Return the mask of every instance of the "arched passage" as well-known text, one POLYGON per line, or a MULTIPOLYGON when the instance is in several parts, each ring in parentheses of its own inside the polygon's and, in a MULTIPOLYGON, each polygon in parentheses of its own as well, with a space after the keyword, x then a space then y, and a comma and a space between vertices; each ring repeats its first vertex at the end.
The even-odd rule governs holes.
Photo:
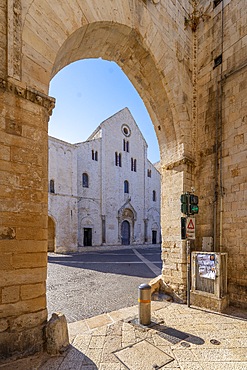
MULTIPOLYGON (((0 66, 1 109, 3 124, 1 128, 3 133, 5 166, 3 185, 4 202, 3 211, 9 210, 7 225, 11 230, 8 235, 9 240, 4 244, 3 253, 8 271, 0 279, 4 284, 1 289, 14 289, 14 299, 3 303, 4 335, 4 346, 1 346, 0 353, 3 358, 22 351, 23 355, 42 350, 44 342, 43 330, 47 320, 46 299, 44 286, 47 272, 47 230, 48 226, 47 195, 47 125, 55 100, 48 96, 50 79, 62 68, 72 62, 84 58, 99 57, 116 62, 127 75, 144 101, 155 128, 160 148, 163 165, 172 164, 172 168, 179 166, 178 171, 167 173, 166 188, 173 189, 173 181, 176 176, 176 193, 170 199, 178 198, 184 183, 184 156, 193 156, 193 147, 191 143, 190 117, 191 95, 191 66, 189 60, 191 49, 188 38, 184 30, 184 13, 182 7, 178 13, 175 5, 164 2, 156 7, 153 2, 112 0, 72 1, 21 0, 5 3, 2 7, 5 18, 4 37, 6 48, 0 57, 4 59, 0 66), (174 11, 179 15, 172 19, 170 6, 174 6, 174 11), (189 45, 187 49, 181 47, 180 40, 182 35, 183 44, 189 45), (25 340, 24 344, 19 342, 20 331, 25 340), (14 260, 8 260, 14 254, 14 260)), ((179 239, 178 211, 170 216, 170 222, 176 221, 171 229, 175 236, 170 232, 166 241, 168 250, 174 238, 179 239)), ((179 277, 174 286, 178 286, 183 280, 183 269, 179 277)), ((164 206, 162 218, 168 221, 168 214, 164 206)))

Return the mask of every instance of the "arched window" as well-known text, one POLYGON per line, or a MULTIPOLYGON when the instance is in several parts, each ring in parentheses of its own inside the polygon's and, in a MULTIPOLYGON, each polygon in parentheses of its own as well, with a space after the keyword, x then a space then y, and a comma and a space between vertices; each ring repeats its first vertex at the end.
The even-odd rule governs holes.
POLYGON ((127 193, 128 195, 129 191, 129 183, 126 179, 124 182, 124 193, 127 193))
POLYGON ((49 186, 50 193, 55 193, 55 183, 53 179, 51 180, 50 181, 50 188, 49 186))
POLYGON ((129 152, 129 141, 126 141, 124 138, 123 140, 123 151, 129 152))
POLYGON ((137 166, 137 160, 133 158, 131 158, 131 171, 132 171, 136 172, 137 166))
POLYGON ((90 187, 89 186, 89 178, 87 173, 83 173, 82 178, 82 186, 86 188, 90 187))
POLYGON ((156 201, 156 192, 157 191, 153 190, 153 201, 156 201))
POLYGON ((92 160, 98 161, 98 152, 93 150, 92 151, 92 160))

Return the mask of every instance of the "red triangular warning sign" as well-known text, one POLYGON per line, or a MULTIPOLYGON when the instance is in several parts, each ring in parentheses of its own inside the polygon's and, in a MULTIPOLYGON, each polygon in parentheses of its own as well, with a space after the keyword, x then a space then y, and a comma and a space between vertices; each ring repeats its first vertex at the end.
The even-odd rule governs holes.
POLYGON ((189 223, 187 227, 187 229, 194 230, 195 229, 194 224, 192 218, 191 220, 190 218, 189 223))

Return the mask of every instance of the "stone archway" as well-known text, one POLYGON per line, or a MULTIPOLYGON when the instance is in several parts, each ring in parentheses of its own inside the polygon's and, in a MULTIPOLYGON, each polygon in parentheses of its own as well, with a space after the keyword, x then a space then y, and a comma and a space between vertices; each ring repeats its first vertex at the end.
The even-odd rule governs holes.
MULTIPOLYGON (((98 0, 76 2, 55 0, 51 2, 44 0, 18 0, 9 2, 1 8, 7 32, 4 37, 6 47, 1 55, 4 60, 0 65, 0 99, 2 140, 5 162, 3 184, 6 197, 3 202, 3 211, 8 210, 8 217, 4 224, 13 231, 8 233, 8 239, 1 250, 7 271, 0 272, 1 292, 7 291, 11 293, 1 304, 3 329, 1 335, 0 357, 8 357, 14 354, 25 355, 42 350, 44 342, 43 330, 47 320, 46 299, 44 286, 47 272, 47 231, 48 227, 47 192, 47 123, 55 103, 54 99, 48 96, 50 80, 60 69, 72 62, 84 58, 96 57, 116 61, 130 79, 146 105, 154 125, 160 147, 162 164, 166 172, 165 182, 163 188, 172 192, 174 198, 178 199, 186 180, 187 158, 193 158, 193 149, 190 126, 191 89, 190 62, 191 51, 190 47, 182 49, 179 40, 186 38, 189 45, 188 35, 184 31, 182 6, 179 18, 172 18, 170 6, 177 12, 174 4, 163 3, 156 5, 150 1, 135 0, 131 2, 98 0), (167 25, 175 31, 170 33, 166 30, 167 25), (172 185, 176 177, 176 190, 172 185), (21 344, 20 335, 26 339, 21 344), (173 170, 178 168, 179 177, 173 170)), ((180 228, 177 222, 179 211, 170 216, 170 221, 173 225, 172 231, 163 233, 168 236, 164 245, 168 251, 174 240, 179 239, 180 228)), ((177 277, 173 285, 176 290, 184 282, 185 272, 178 262, 176 269, 177 277)), ((164 206, 163 211, 163 228, 166 228, 168 215, 164 206)), ((183 244, 180 240, 175 247, 179 249, 183 244)), ((183 296, 185 288, 179 290, 183 296)))

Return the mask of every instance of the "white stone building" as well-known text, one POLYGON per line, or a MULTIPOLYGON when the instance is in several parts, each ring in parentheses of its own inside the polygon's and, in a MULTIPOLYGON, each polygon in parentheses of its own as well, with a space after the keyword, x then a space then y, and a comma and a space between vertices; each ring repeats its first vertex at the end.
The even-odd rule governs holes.
POLYGON ((147 144, 129 110, 125 108, 100 124, 87 141, 76 144, 70 144, 49 136, 49 249, 57 252, 80 251, 85 246, 115 245, 128 244, 132 245, 145 243, 154 244, 161 242, 160 219, 160 173, 147 158, 147 144))

